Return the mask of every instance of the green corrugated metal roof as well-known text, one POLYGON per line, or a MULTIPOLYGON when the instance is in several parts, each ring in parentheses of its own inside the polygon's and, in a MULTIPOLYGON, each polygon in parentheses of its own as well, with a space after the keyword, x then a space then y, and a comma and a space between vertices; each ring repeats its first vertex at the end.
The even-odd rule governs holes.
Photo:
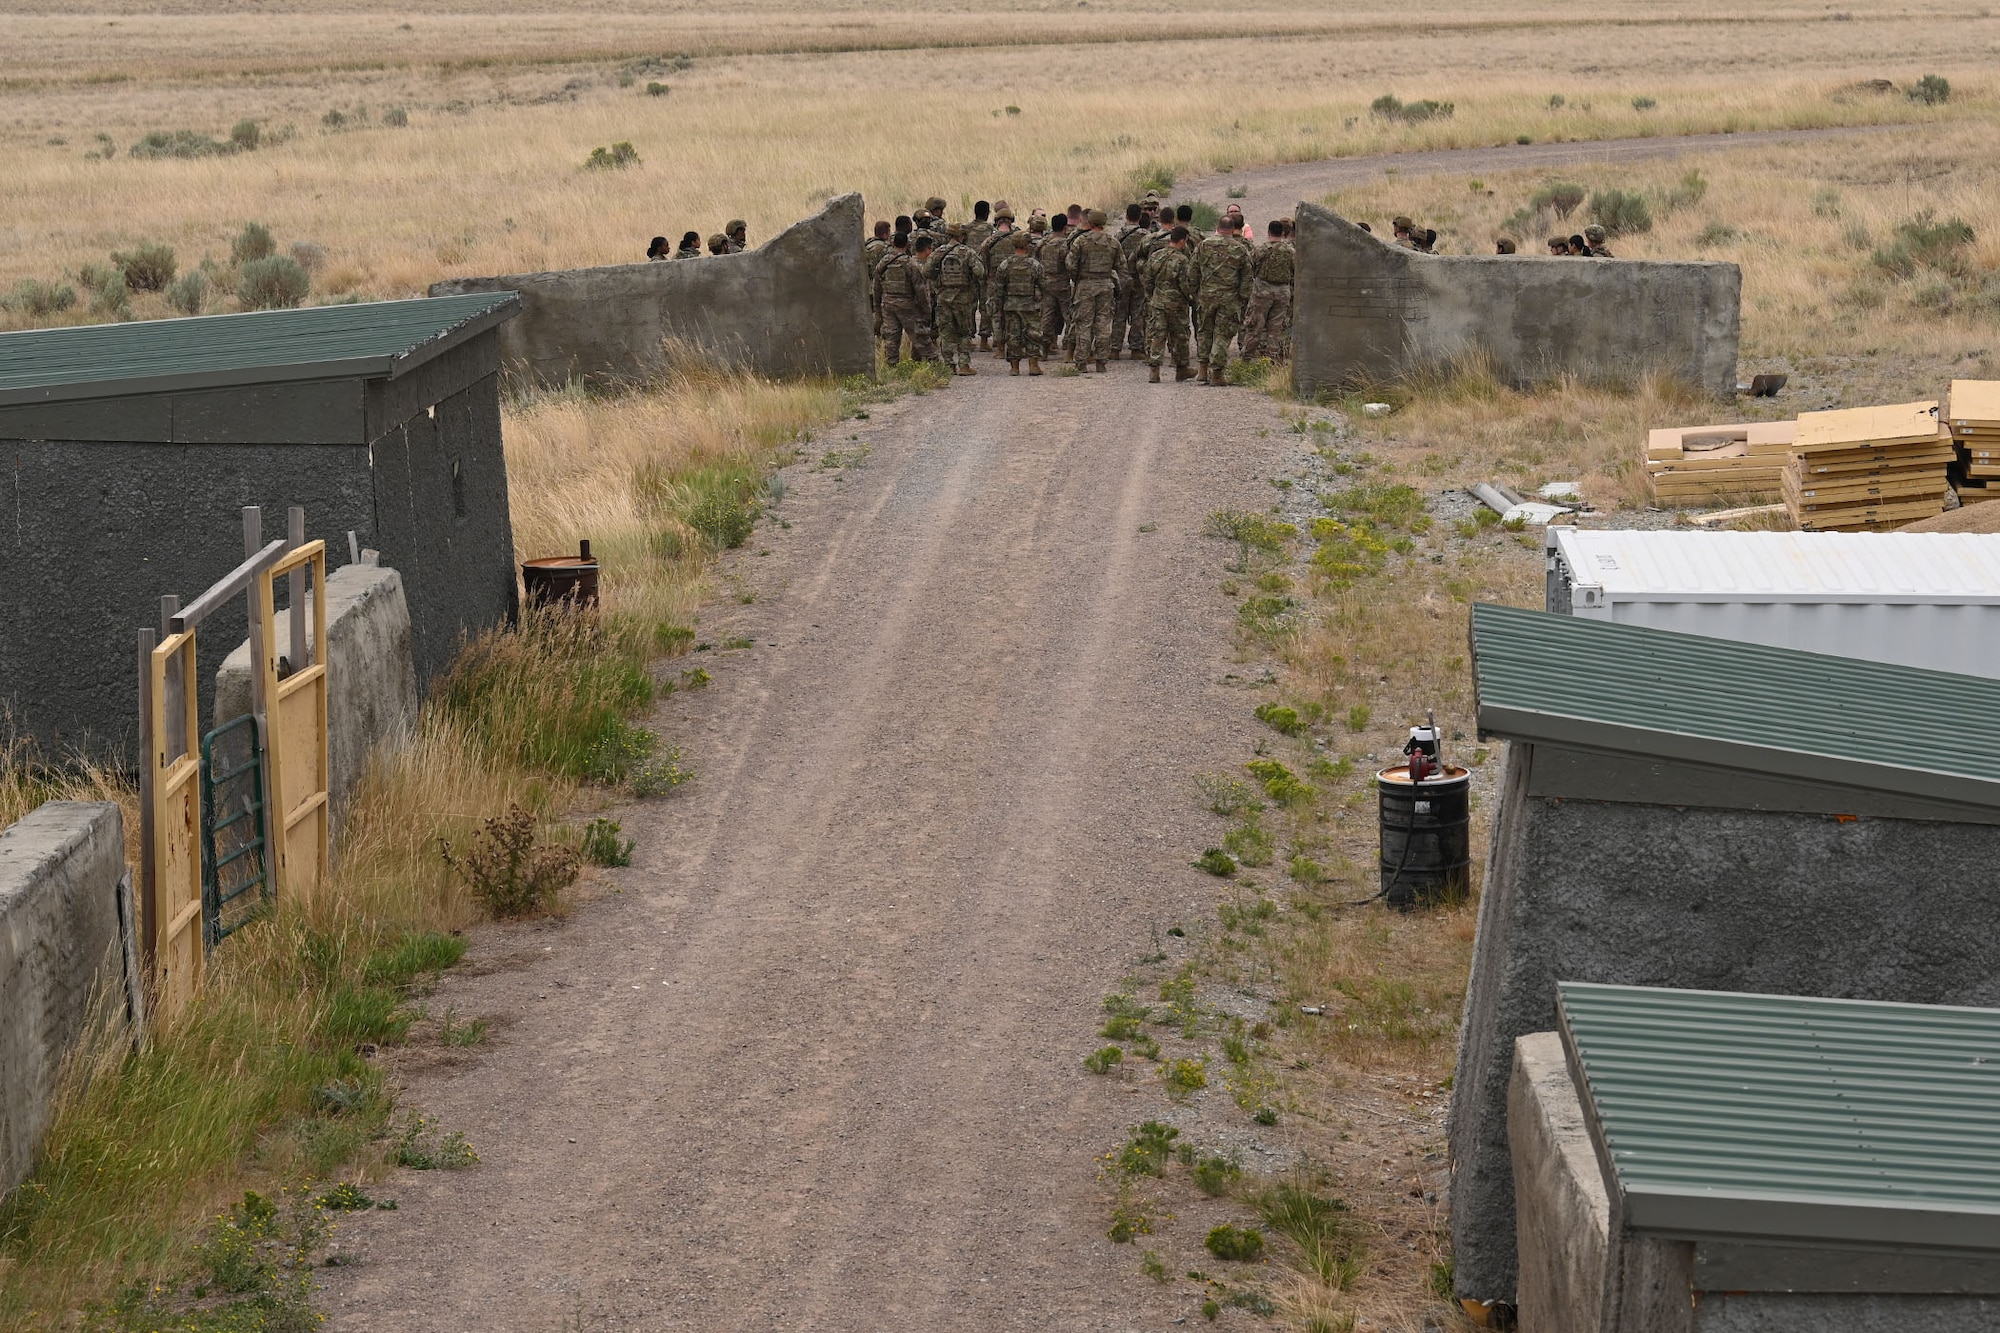
POLYGON ((1567 983, 1558 986, 1562 1036, 1593 1140, 1631 1230, 1687 1237, 1724 1236, 2000 1250, 2000 1010, 1567 983))
POLYGON ((329 378, 392 378, 514 314, 518 295, 506 292, 0 333, 0 405, 82 399, 197 388, 329 378))
POLYGON ((1709 764, 1792 779, 1829 782, 1979 806, 2000 807, 2000 681, 1488 604, 1473 606, 1471 628, 1478 724, 1481 734, 1709 764))

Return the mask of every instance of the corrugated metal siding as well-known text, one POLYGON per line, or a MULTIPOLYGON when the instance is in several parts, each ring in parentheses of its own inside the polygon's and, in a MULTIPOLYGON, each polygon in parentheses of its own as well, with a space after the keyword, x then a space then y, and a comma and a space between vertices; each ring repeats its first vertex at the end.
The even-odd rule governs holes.
POLYGON ((1840 1239, 1955 1237, 1968 1246, 2000 1245, 2000 1011, 1842 1000, 1561 983, 1558 996, 1563 1031, 1588 1122, 1635 1229, 1840 1239))
POLYGON ((1472 642, 1479 727, 1490 734, 1718 764, 1985 805, 2000 804, 2000 681, 1479 603, 1472 610, 1472 642))
POLYGON ((339 366, 343 373, 360 373, 356 363, 376 362, 372 374, 388 374, 391 363, 518 298, 511 292, 472 295, 0 333, 0 396, 73 386, 52 397, 86 397, 89 384, 119 385, 189 376, 216 376, 280 367, 296 367, 306 376, 314 366, 339 366))
POLYGON ((1925 600, 2000 602, 2000 535, 1925 533, 1849 534, 1838 533, 1700 532, 1589 530, 1560 526, 1549 529, 1550 539, 1566 559, 1577 583, 1600 587, 1611 600, 1868 601, 1925 600))

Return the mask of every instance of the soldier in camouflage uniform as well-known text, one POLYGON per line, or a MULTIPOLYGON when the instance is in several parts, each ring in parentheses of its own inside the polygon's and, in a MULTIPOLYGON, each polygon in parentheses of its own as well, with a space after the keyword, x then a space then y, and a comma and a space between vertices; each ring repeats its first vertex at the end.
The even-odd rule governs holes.
POLYGON ((926 266, 926 277, 935 296, 935 318, 942 358, 960 376, 976 375, 970 361, 975 334, 974 322, 986 269, 978 253, 965 243, 966 227, 962 224, 949 224, 946 244, 933 252, 926 266))
POLYGON ((1031 375, 1042 375, 1040 361, 1043 351, 1041 336, 1043 300, 1043 273, 1041 264, 1032 252, 1030 235, 1012 232, 1009 243, 1012 253, 994 270, 992 285, 1000 294, 1003 320, 1002 350, 1010 365, 1010 374, 1019 375, 1022 356, 1028 357, 1031 375))
POLYGON ((1205 238, 1195 251, 1194 261, 1198 282, 1195 358, 1201 364, 1200 383, 1215 385, 1225 384, 1230 342, 1235 338, 1242 321, 1244 305, 1251 287, 1250 249, 1236 230, 1232 218, 1222 218, 1217 234, 1205 238))
POLYGON ((880 336, 880 317, 879 302, 873 281, 873 275, 877 267, 890 251, 891 222, 879 219, 874 225, 873 236, 864 243, 864 258, 865 270, 869 277, 869 289, 871 313, 871 326, 876 336, 880 336))
MULTIPOLYGON (((964 243, 984 260, 984 243, 994 230, 990 220, 991 206, 988 201, 981 200, 974 203, 973 220, 965 226, 964 243)), ((986 350, 990 342, 991 328, 985 320, 985 293, 983 282, 975 303, 975 320, 979 350, 986 350)))
POLYGON ((689 231, 683 234, 679 247, 674 256, 676 260, 702 257, 703 253, 699 232, 689 231))
POLYGON ((907 234, 897 234, 892 239, 890 250, 873 272, 873 288, 880 313, 879 333, 886 362, 893 367, 899 362, 902 338, 906 332, 911 336, 913 357, 918 360, 931 360, 934 354, 921 312, 929 306, 929 289, 922 267, 910 252, 910 241, 907 234))
POLYGON ((1106 231, 1107 215, 1101 210, 1091 210, 1086 216, 1086 228, 1070 242, 1065 259, 1066 274, 1074 283, 1070 347, 1079 368, 1086 370, 1093 362, 1098 373, 1105 374, 1107 358, 1116 353, 1113 319, 1118 293, 1125 284, 1124 254, 1118 240, 1106 231))
POLYGON ((1189 309, 1198 287, 1188 247, 1189 232, 1178 225, 1166 234, 1167 239, 1146 262, 1147 357, 1150 367, 1149 382, 1159 383, 1162 361, 1170 352, 1176 369, 1176 383, 1188 379, 1193 373, 1189 365, 1189 309))
POLYGON ((728 247, 725 253, 742 253, 747 247, 747 226, 743 220, 731 220, 724 229, 728 247))
POLYGON ((1045 352, 1068 347, 1071 315, 1071 293, 1065 265, 1066 255, 1073 236, 1070 230, 1066 213, 1057 213, 1049 220, 1049 230, 1037 247, 1036 256, 1042 266, 1043 284, 1042 342, 1045 352))
POLYGON ((1267 225, 1267 241, 1253 252, 1251 293, 1245 309, 1241 339, 1242 354, 1247 358, 1265 357, 1275 361, 1288 358, 1295 257, 1287 223, 1275 219, 1267 225))
POLYGON ((994 205, 994 229, 979 248, 988 274, 982 313, 984 333, 981 340, 981 350, 985 350, 990 343, 995 347, 995 359, 1004 359, 1004 340, 1002 332, 1002 309, 1001 296, 996 283, 997 267, 1011 254, 1014 231, 1014 213, 1003 199, 994 205))
POLYGON ((1111 353, 1114 360, 1130 349, 1135 360, 1144 347, 1144 306, 1137 275, 1140 248, 1150 233, 1145 226, 1142 207, 1136 203, 1127 205, 1125 221, 1116 234, 1122 253, 1127 279, 1121 286, 1114 309, 1111 353))

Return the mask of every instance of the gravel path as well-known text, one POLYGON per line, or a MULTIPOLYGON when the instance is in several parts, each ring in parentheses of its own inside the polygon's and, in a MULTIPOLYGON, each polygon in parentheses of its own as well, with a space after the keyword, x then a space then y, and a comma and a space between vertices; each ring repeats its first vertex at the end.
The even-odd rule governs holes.
POLYGON ((1299 201, 1317 202, 1342 189, 1371 182, 1392 172, 1406 177, 1449 173, 1492 174, 1513 170, 1553 168, 1590 163, 1638 161, 1698 153, 1885 133, 1910 127, 1890 125, 1547 143, 1386 154, 1278 165, 1199 178, 1183 183, 1172 196, 1175 201, 1205 200, 1221 205, 1230 189, 1245 190, 1238 198, 1248 206, 1288 209, 1299 201))
POLYGON ((331 1329, 1152 1330, 1199 1320, 1192 1283, 1161 1287, 1139 1273, 1137 1247, 1112 1245, 1095 1160, 1160 1103, 1152 1088, 1083 1072, 1107 994, 1168 923, 1211 913, 1218 883, 1187 865, 1208 828, 1189 779, 1250 751, 1253 696, 1232 682, 1231 604, 1215 591, 1227 550, 1199 534, 1216 506, 1268 507, 1271 476, 1302 455, 1274 402, 1249 390, 1146 383, 1143 363, 1115 362, 1108 377, 1013 379, 981 357, 979 377, 845 425, 789 471, 789 494, 728 570, 755 603, 725 600, 700 625, 711 686, 669 696, 659 721, 700 772, 683 794, 619 811, 639 850, 568 923, 480 931, 471 958, 428 1003, 496 1019, 496 1035, 459 1070, 441 1053, 398 1056, 409 1099, 470 1138, 484 1160, 465 1172, 400 1173, 381 1188, 400 1208, 356 1216, 336 1240, 353 1264, 325 1272, 331 1329), (860 464, 818 469, 820 451, 866 445, 860 464))

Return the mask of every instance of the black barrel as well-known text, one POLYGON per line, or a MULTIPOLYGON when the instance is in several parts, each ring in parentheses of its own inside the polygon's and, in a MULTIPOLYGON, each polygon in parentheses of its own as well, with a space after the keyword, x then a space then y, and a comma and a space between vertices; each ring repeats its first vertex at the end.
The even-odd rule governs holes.
POLYGON ((1463 901, 1470 891, 1469 770, 1450 764, 1436 775, 1412 784, 1407 765, 1384 769, 1377 774, 1380 809, 1380 873, 1382 894, 1389 904, 1403 910, 1463 901))
POLYGON ((599 564, 591 554, 589 540, 580 543, 578 556, 545 558, 527 561, 522 564, 523 588, 529 607, 594 607, 598 604, 599 586, 599 564))

